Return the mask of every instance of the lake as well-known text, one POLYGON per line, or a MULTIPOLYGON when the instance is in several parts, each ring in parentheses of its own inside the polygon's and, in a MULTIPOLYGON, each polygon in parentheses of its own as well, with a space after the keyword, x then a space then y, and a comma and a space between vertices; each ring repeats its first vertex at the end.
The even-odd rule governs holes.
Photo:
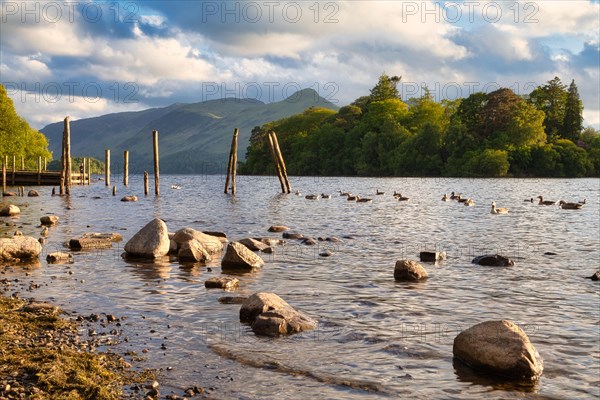
MULTIPOLYGON (((88 187, 73 187, 71 198, 50 196, 51 187, 39 188, 41 198, 5 198, 22 209, 21 217, 10 218, 24 234, 39 237, 39 216, 56 213, 60 223, 52 228, 38 267, 8 267, 2 277, 17 281, 11 287, 22 296, 50 301, 73 313, 110 313, 123 318, 118 335, 109 334, 114 325, 96 328, 117 343, 107 348, 115 352, 134 351, 145 360, 133 365, 164 369, 159 380, 163 396, 198 384, 217 398, 356 399, 371 398, 476 399, 483 398, 592 398, 600 396, 600 283, 585 279, 600 267, 600 179, 562 179, 349 178, 291 177, 292 188, 301 190, 302 196, 280 194, 277 178, 239 176, 237 196, 223 195, 224 175, 216 176, 162 176, 161 197, 143 196, 142 176, 131 176, 128 189, 117 183, 117 197, 100 181, 88 187), (155 216, 164 219, 171 232, 184 227, 225 232, 230 240, 259 236, 282 237, 267 232, 269 225, 282 224, 311 237, 339 237, 342 243, 321 242, 308 247, 290 239, 273 254, 262 254, 266 266, 257 272, 237 275, 241 287, 235 292, 204 288, 205 279, 222 275, 219 260, 203 265, 128 262, 121 257, 123 244, 155 216), (507 318, 523 328, 544 360, 544 374, 534 386, 522 386, 479 375, 453 361, 452 346, 456 334, 476 323, 507 318), (296 308, 319 320, 318 330, 280 338, 256 337, 247 325, 239 324, 239 305, 219 303, 218 298, 227 295, 248 295, 260 291, 275 292, 296 308), (120 232, 126 239, 110 250, 74 252, 74 264, 47 265, 44 254, 63 248, 63 241, 91 232, 120 232), (392 278, 396 259, 417 259, 421 250, 447 251, 448 259, 437 264, 423 262, 430 279, 419 283, 398 283, 392 278), (497 252, 516 260, 513 268, 484 267, 471 264, 473 256, 497 252), (565 210, 523 201, 539 195, 551 200, 588 201, 582 210, 565 210), (454 191, 475 199, 475 207, 440 200, 443 194, 454 191), (350 202, 338 194, 339 189, 374 199, 371 203, 350 202), (490 215, 490 202, 510 209, 509 215, 490 215), (303 196, 328 192, 333 198, 310 201, 303 196), (129 193, 141 198, 138 203, 123 203, 118 200, 129 193), (401 203, 392 197, 395 190, 412 199, 401 203), (332 252, 331 258, 318 256, 324 249, 332 252), (180 190, 169 189, 173 183, 181 186, 180 190)), ((15 228, 3 226, 0 232, 12 234, 15 228)))

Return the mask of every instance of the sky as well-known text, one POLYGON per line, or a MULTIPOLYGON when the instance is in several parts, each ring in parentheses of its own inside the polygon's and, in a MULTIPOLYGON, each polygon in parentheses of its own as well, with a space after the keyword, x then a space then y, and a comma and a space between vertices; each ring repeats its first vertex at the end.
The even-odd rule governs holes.
POLYGON ((477 91, 491 92, 501 87, 509 87, 519 94, 526 94, 557 76, 567 85, 574 79, 584 104, 584 124, 600 128, 600 6, 597 0, 491 1, 285 1, 90 1, 18 1, 0 0, 0 82, 4 84, 20 115, 36 128, 60 121, 68 114, 73 120, 111 113, 233 97, 257 99, 266 103, 286 99, 300 89, 312 88, 322 97, 341 107, 368 93, 382 73, 402 77, 399 88, 403 100, 420 95, 426 85, 437 100, 465 97, 477 91))

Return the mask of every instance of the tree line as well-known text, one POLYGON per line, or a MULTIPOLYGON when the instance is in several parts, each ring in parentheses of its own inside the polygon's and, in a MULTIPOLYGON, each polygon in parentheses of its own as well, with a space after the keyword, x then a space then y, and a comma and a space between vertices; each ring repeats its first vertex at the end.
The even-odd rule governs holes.
POLYGON ((600 133, 592 127, 583 128, 583 105, 574 80, 567 86, 557 77, 536 88, 528 96, 520 96, 505 87, 490 93, 477 92, 464 99, 436 101, 426 87, 420 97, 401 101, 397 87, 401 77, 382 74, 370 93, 335 111, 322 108, 310 108, 299 114, 253 128, 245 161, 241 166, 241 173, 258 175, 272 173, 273 163, 268 145, 267 131, 273 130, 277 133, 289 174, 301 175, 344 176, 423 176, 500 177, 504 176, 569 177, 600 176, 600 133))
POLYGON ((8 95, 4 86, 0 83, 0 157, 2 157, 0 163, 4 160, 5 156, 9 156, 9 162, 12 162, 14 156, 20 163, 21 157, 25 157, 25 167, 28 169, 36 169, 39 156, 48 159, 52 159, 52 154, 48 149, 48 141, 46 137, 35 129, 31 128, 25 119, 19 116, 15 110, 13 102, 8 95))

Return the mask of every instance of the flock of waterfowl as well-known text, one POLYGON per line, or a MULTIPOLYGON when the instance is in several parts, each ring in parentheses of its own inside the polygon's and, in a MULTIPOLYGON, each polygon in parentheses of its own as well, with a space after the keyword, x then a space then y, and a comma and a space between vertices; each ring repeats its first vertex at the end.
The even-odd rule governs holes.
MULTIPOLYGON (((560 208, 573 210, 580 209, 586 204, 586 200, 578 202, 567 202, 563 200, 557 201, 545 200, 541 195, 537 197, 539 205, 558 205, 560 208)), ((449 195, 445 193, 441 199, 443 201, 456 201, 466 206, 475 206, 475 201, 471 198, 463 198, 461 194, 453 192, 449 195)), ((348 201, 353 201, 363 203, 368 202, 372 202, 373 198, 366 198, 359 195, 355 195, 349 192, 345 192, 340 190, 338 195, 346 197, 348 201)), ((492 200, 491 207, 491 214, 505 214, 509 213, 509 208, 501 207, 497 207, 496 202, 492 200)), ((321 194, 309 194, 304 197, 309 200, 330 199, 332 195, 323 193, 321 194)), ((411 198, 402 195, 401 193, 394 191, 393 196, 397 201, 407 201, 411 198)), ((385 195, 385 192, 377 189, 375 195, 385 195)), ((534 203, 534 198, 523 201, 534 203)), ((300 190, 296 190, 295 194, 301 196, 300 190)))

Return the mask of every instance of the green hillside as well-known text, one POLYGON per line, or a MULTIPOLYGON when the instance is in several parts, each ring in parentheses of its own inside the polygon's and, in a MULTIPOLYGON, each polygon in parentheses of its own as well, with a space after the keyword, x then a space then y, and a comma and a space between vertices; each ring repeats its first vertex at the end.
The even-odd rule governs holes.
MULTIPOLYGON (((72 154, 79 156, 94 157, 104 161, 104 149, 110 149, 113 165, 120 166, 123 150, 130 150, 130 173, 141 173, 145 170, 152 171, 152 130, 159 130, 160 167, 163 173, 218 173, 226 167, 233 129, 239 128, 239 157, 243 160, 244 150, 248 146, 251 130, 255 127, 276 120, 300 113, 311 107, 321 107, 337 111, 338 107, 322 98, 313 89, 305 89, 280 102, 267 104, 251 99, 235 99, 231 98, 190 104, 175 104, 168 107, 151 109, 137 112, 125 112, 84 119, 71 122, 72 154)), ((60 155, 60 149, 63 125, 62 121, 46 126, 40 131, 48 137, 51 150, 60 155)))

